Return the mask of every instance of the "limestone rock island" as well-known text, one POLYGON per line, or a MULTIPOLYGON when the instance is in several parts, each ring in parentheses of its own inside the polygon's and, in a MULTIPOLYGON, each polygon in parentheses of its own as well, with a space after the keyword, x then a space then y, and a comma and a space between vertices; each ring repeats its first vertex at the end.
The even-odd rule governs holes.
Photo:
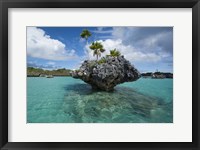
POLYGON ((104 57, 100 60, 99 61, 95 60, 85 60, 82 64, 79 69, 71 72, 72 77, 81 79, 85 82, 91 85, 93 89, 100 89, 106 91, 112 91, 116 85, 121 83, 135 81, 141 77, 140 73, 138 71, 129 61, 125 59, 123 55, 115 57, 109 56, 104 57))

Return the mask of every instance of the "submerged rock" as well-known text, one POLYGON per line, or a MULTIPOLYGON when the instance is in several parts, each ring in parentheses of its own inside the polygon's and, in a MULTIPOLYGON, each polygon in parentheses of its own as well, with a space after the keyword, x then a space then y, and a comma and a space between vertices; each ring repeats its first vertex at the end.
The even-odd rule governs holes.
POLYGON ((69 84, 66 86, 67 92, 64 98, 63 105, 63 110, 67 116, 71 116, 70 120, 68 120, 68 123, 72 122, 77 123, 173 123, 173 101, 167 102, 163 99, 145 94, 139 92, 133 88, 128 87, 121 85, 117 86, 113 92, 100 91, 100 90, 97 91, 91 90, 90 84, 79 83, 75 84, 69 84))
POLYGON ((115 57, 108 56, 102 61, 96 61, 92 60, 92 61, 87 60, 83 62, 79 70, 73 71, 71 73, 72 77, 81 79, 92 86, 92 88, 97 89, 99 89, 107 91, 111 91, 116 85, 121 83, 135 81, 140 78, 140 74, 136 68, 130 64, 130 62, 123 57, 125 56, 121 56, 115 57))

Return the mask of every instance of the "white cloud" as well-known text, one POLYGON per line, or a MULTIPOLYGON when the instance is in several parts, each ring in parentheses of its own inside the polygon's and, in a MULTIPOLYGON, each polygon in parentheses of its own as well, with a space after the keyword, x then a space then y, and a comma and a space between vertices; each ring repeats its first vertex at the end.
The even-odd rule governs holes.
POLYGON ((32 57, 45 59, 50 60, 70 60, 78 57, 77 56, 75 53, 75 50, 67 50, 64 44, 60 41, 59 40, 53 39, 48 35, 46 34, 44 30, 34 27, 28 27, 27 30, 27 55, 32 57))
POLYGON ((161 52, 161 51, 172 54, 173 52, 173 28, 171 27, 114 27, 113 30, 112 35, 114 38, 115 39, 121 39, 123 44, 127 45, 131 45, 141 50, 139 51, 146 52, 161 52))
MULTIPOLYGON (((105 56, 109 53, 111 49, 115 49, 115 48, 120 51, 121 54, 125 56, 125 58, 132 62, 137 62, 135 61, 144 62, 155 62, 160 61, 163 57, 164 56, 165 58, 165 55, 162 56, 158 54, 151 52, 146 52, 144 53, 137 49, 131 45, 125 45, 121 42, 123 41, 119 39, 113 40, 115 39, 108 39, 106 40, 100 40, 97 42, 101 42, 106 50, 102 55, 101 57, 105 56)), ((86 45, 85 48, 85 53, 87 57, 91 60, 92 59, 97 59, 95 58, 97 57, 93 56, 93 52, 89 47, 89 45, 86 45)))
POLYGON ((28 61, 27 64, 28 67, 40 68, 46 70, 50 70, 60 68, 60 66, 56 66, 54 62, 48 62, 44 64, 43 62, 43 64, 39 63, 36 61, 28 61))
POLYGON ((161 52, 162 54, 166 53, 170 53, 169 54, 173 52, 173 46, 172 41, 173 43, 172 34, 173 33, 167 32, 163 32, 144 38, 144 40, 141 40, 137 42, 137 46, 142 48, 144 52, 145 51, 154 51, 161 52))
POLYGON ((103 30, 107 28, 103 27, 97 27, 97 29, 90 32, 101 34, 108 34, 113 32, 113 30, 111 29, 107 30, 103 30))
POLYGON ((49 65, 55 65, 55 62, 50 61, 46 63, 49 65))

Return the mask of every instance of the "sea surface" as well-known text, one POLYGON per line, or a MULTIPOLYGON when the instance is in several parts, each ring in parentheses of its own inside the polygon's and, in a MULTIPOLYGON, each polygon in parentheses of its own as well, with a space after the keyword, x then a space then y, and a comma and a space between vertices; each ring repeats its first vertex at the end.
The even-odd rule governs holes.
POLYGON ((141 78, 134 82, 127 82, 116 86, 114 92, 97 91, 99 90, 92 90, 90 86, 81 80, 70 77, 56 77, 52 78, 38 77, 27 77, 27 123, 173 123, 173 79, 161 79, 141 78))

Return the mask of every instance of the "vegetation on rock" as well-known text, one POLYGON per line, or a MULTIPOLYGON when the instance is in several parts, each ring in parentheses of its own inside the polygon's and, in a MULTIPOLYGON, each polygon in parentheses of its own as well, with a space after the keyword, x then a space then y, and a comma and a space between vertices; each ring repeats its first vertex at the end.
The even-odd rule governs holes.
POLYGON ((102 44, 99 42, 92 42, 91 46, 90 44, 90 49, 93 50, 93 55, 95 56, 96 55, 97 59, 97 61, 100 56, 101 58, 101 53, 105 52, 105 49, 104 49, 102 44))
POLYGON ((114 49, 112 50, 110 50, 110 54, 106 56, 108 56, 117 57, 121 55, 121 54, 118 50, 114 49))
POLYGON ((90 37, 92 35, 90 31, 86 29, 84 29, 80 35, 82 39, 83 37, 88 43, 88 37, 90 37))
POLYGON ((106 59, 107 58, 103 57, 98 61, 98 64, 101 64, 106 63, 106 59))

